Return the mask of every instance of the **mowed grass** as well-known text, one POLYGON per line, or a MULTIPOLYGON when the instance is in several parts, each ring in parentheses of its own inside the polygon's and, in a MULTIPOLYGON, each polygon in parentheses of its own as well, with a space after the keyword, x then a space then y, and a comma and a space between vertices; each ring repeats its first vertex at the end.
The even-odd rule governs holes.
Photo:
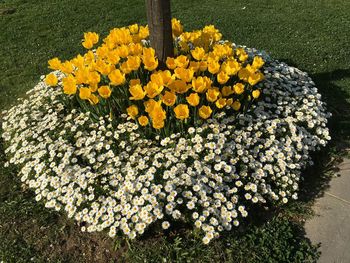
MULTIPOLYGON (((224 238, 205 248, 196 238, 186 233, 150 236, 128 245, 122 239, 115 242, 104 235, 79 233, 79 228, 62 214, 53 213, 34 201, 32 193, 23 190, 13 168, 4 169, 4 147, 0 141, 0 261, 11 262, 111 262, 119 261, 138 262, 159 262, 165 258, 173 262, 311 262, 317 259, 316 248, 304 237, 302 222, 310 212, 309 207, 314 197, 320 194, 327 183, 330 155, 347 147, 350 128, 350 104, 350 4, 349 0, 293 0, 289 1, 271 0, 242 1, 238 0, 198 0, 186 1, 174 0, 172 4, 172 14, 183 22, 186 30, 197 29, 212 23, 223 33, 224 37, 236 43, 265 50, 273 57, 310 73, 333 115, 330 125, 334 139, 328 150, 314 156, 317 166, 304 174, 307 179, 302 186, 302 200, 251 224, 250 229, 224 238)), ((146 12, 143 0, 118 1, 114 0, 86 1, 50 0, 0 0, 0 111, 16 103, 16 98, 21 97, 38 82, 41 75, 48 73, 47 60, 56 56, 66 60, 84 51, 80 43, 84 32, 94 31, 106 36, 110 29, 135 23, 146 24, 146 12)))

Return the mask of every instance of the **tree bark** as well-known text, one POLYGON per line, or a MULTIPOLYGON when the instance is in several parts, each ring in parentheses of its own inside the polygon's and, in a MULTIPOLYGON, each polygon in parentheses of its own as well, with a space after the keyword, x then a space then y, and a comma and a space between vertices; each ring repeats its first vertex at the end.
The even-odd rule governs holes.
POLYGON ((146 0, 147 16, 148 23, 150 35, 150 39, 151 45, 155 50, 156 55, 159 61, 159 67, 162 69, 166 68, 166 61, 167 57, 174 57, 174 51, 172 34, 171 19, 170 0, 146 0))

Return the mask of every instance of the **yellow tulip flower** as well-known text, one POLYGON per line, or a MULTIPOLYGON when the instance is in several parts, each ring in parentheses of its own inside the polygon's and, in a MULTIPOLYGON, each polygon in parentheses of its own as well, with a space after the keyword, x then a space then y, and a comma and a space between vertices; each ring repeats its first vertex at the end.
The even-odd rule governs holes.
POLYGON ((132 96, 133 97, 129 97, 130 100, 142 100, 145 96, 146 94, 146 90, 145 92, 140 84, 136 84, 134 85, 130 85, 129 90, 129 91, 132 96))
POLYGON ((239 95, 243 93, 244 91, 244 84, 240 83, 238 83, 234 85, 233 88, 235 93, 239 95))
POLYGON ((50 86, 56 86, 58 84, 58 80, 55 74, 51 73, 47 75, 45 79, 45 83, 50 86))
POLYGON ((162 100, 165 105, 169 106, 173 106, 175 103, 176 99, 176 95, 172 92, 166 91, 164 95, 162 95, 162 100))
POLYGON ((260 69, 264 64, 264 63, 263 59, 259 56, 255 56, 253 60, 252 67, 257 68, 255 69, 260 69))
POLYGON ((189 110, 188 105, 184 104, 180 104, 178 105, 174 108, 175 116, 178 119, 183 120, 188 118, 189 116, 189 110))
POLYGON ((149 122, 149 120, 147 116, 143 115, 141 115, 138 119, 139 124, 142 126, 147 126, 149 122))
POLYGON ((84 100, 88 100, 89 99, 91 95, 91 91, 90 88, 87 88, 83 87, 79 89, 79 95, 80 99, 84 100))
POLYGON ((107 86, 101 86, 98 90, 99 95, 103 98, 106 99, 110 97, 112 92, 110 88, 107 86))
POLYGON ((219 98, 215 103, 216 107, 220 109, 226 106, 226 99, 224 98, 219 98))
POLYGON ((139 113, 138 108, 136 105, 132 105, 128 107, 127 109, 127 113, 132 119, 136 119, 135 118, 138 114, 139 113))
POLYGON ((230 77, 223 71, 222 71, 218 74, 217 75, 217 81, 221 84, 223 85, 224 84, 228 81, 230 77))
POLYGON ((75 78, 71 75, 68 76, 62 80, 63 84, 63 92, 68 95, 72 95, 76 93, 77 89, 76 82, 75 78))
POLYGON ((241 105, 241 103, 237 100, 235 101, 231 104, 231 106, 232 108, 237 111, 240 109, 241 105))
POLYGON ((146 92, 148 97, 152 99, 153 98, 160 94, 162 91, 164 87, 165 86, 160 86, 155 83, 151 81, 144 87, 144 89, 146 92))
POLYGON ((259 98, 260 94, 261 94, 260 90, 254 90, 252 93, 252 97, 255 99, 259 98))
POLYGON ((59 70, 61 66, 61 62, 57 57, 55 58, 54 58, 48 61, 49 67, 50 69, 55 70, 59 70))
POLYGON ((200 47, 196 47, 195 49, 191 51, 191 53, 194 59, 198 60, 198 61, 203 59, 205 55, 206 54, 204 49, 200 47))
POLYGON ((198 105, 200 101, 200 97, 199 97, 198 93, 191 93, 190 95, 186 97, 186 99, 189 104, 190 105, 194 107, 198 105))
POLYGON ((218 98, 220 94, 220 90, 219 92, 218 88, 210 88, 212 89, 208 89, 206 93, 206 97, 209 102, 215 102, 218 98))
POLYGON ((124 84, 125 80, 125 75, 118 69, 116 69, 112 71, 108 76, 110 80, 112 85, 117 86, 123 84, 124 84))
POLYGON ((198 111, 200 117, 204 119, 208 119, 212 113, 212 108, 211 110, 210 106, 203 106, 205 105, 201 106, 199 109, 199 113, 198 111))

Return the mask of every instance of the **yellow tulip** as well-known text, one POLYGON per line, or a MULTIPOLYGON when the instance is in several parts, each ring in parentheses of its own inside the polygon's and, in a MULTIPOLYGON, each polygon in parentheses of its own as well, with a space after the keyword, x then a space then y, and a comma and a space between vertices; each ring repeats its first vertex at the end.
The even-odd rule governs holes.
POLYGON ((55 70, 59 70, 61 66, 61 62, 57 57, 55 58, 54 58, 48 61, 49 67, 51 69, 55 70))
POLYGON ((219 62, 215 61, 212 61, 208 63, 208 71, 212 74, 217 74, 215 73, 219 72, 220 68, 220 66, 219 62))
POLYGON ((175 72, 175 76, 180 79, 186 82, 190 82, 192 80, 194 73, 195 72, 191 69, 180 68, 176 68, 174 72, 175 72))
POLYGON ((172 76, 171 72, 168 70, 163 70, 165 71, 160 71, 159 73, 163 81, 163 85, 167 86, 167 88, 170 84, 175 78, 176 77, 172 76))
POLYGON ((215 102, 218 98, 220 94, 220 91, 216 88, 210 88, 212 89, 208 89, 206 93, 206 97, 209 102, 215 102))
POLYGON ((259 72, 257 73, 256 73, 249 75, 248 79, 248 83, 253 86, 264 79, 264 75, 260 72, 259 72))
POLYGON ((248 59, 248 55, 243 48, 238 48, 235 50, 237 57, 238 55, 238 59, 242 62, 246 61, 248 59))
POLYGON ((224 98, 219 98, 215 103, 216 107, 220 109, 226 106, 226 99, 224 98))
POLYGON ((157 59, 154 57, 147 57, 143 59, 144 66, 148 71, 152 71, 156 69, 158 66, 158 59, 157 59))
POLYGON ((178 105, 174 108, 175 116, 178 119, 183 120, 188 118, 189 116, 189 110, 188 105, 184 104, 180 104, 178 105))
POLYGON ((198 60, 198 61, 203 59, 205 55, 205 51, 204 49, 200 47, 196 47, 195 49, 191 51, 191 53, 194 59, 198 60))
POLYGON ((184 68, 186 68, 188 66, 189 62, 189 61, 188 57, 184 55, 182 55, 178 56, 175 60, 175 63, 177 67, 184 68))
POLYGON ((223 71, 222 71, 218 74, 217 75, 217 81, 221 84, 223 85, 224 84, 229 80, 229 76, 223 71))
POLYGON ((136 105, 132 105, 128 107, 127 110, 128 115, 133 119, 135 119, 135 118, 138 114, 139 110, 138 112, 138 107, 136 105))
POLYGON ((210 106, 204 106, 204 105, 200 107, 199 110, 199 116, 204 119, 208 119, 212 113, 212 108, 211 110, 210 106))
POLYGON ((122 45, 120 46, 116 49, 117 51, 118 56, 122 58, 126 58, 129 54, 129 50, 127 45, 122 45))
POLYGON ((172 31, 173 37, 177 37, 181 35, 183 31, 183 27, 181 23, 178 19, 174 18, 173 17, 171 21, 172 27, 172 31))
POLYGON ((174 80, 169 86, 169 87, 173 92, 182 94, 187 92, 191 87, 191 85, 188 85, 185 81, 181 80, 174 80))
POLYGON ((200 66, 200 62, 192 61, 190 61, 189 68, 190 69, 191 69, 195 72, 197 72, 199 70, 200 66))
POLYGON ((110 50, 107 55, 107 61, 112 64, 114 64, 114 65, 119 63, 120 59, 120 56, 118 55, 118 51, 114 49, 115 50, 110 50))
POLYGON ((134 24, 132 25, 131 25, 128 27, 130 31, 131 34, 137 34, 139 29, 139 28, 138 24, 134 24))
POLYGON ((166 113, 159 102, 155 102, 149 114, 152 120, 152 126, 157 129, 163 128, 164 126, 164 121, 166 118, 166 113))
POLYGON ((125 74, 128 74, 132 71, 129 67, 126 61, 121 64, 120 65, 119 69, 125 74))
POLYGON ((143 115, 141 115, 138 119, 139 124, 142 126, 147 126, 149 122, 149 120, 147 116, 143 115))
POLYGON ((94 105, 98 104, 99 100, 99 99, 96 95, 92 94, 91 95, 89 99, 88 99, 90 103, 90 104, 94 105))
POLYGON ((130 83, 129 91, 132 96, 133 97, 129 97, 130 100, 141 100, 145 97, 146 93, 143 89, 141 85, 139 84, 131 85, 130 83))
POLYGON ((199 64, 199 70, 202 71, 206 71, 208 67, 207 61, 200 61, 199 64))
POLYGON ((153 110, 156 107, 161 106, 162 101, 155 101, 154 99, 150 99, 144 102, 145 111, 150 114, 153 110))
POLYGON ((94 71, 89 71, 88 74, 88 83, 91 85, 97 85, 100 81, 100 74, 98 72, 94 71))
POLYGON ((162 100, 165 105, 169 106, 173 106, 175 103, 176 99, 176 95, 172 92, 166 91, 164 95, 162 96, 162 100))
POLYGON ((99 59, 100 60, 97 60, 95 67, 97 71, 98 71, 102 74, 104 75, 108 75, 111 71, 115 69, 115 66, 114 65, 105 63, 103 60, 99 59))
POLYGON ((51 73, 47 75, 45 79, 45 83, 50 86, 56 86, 58 84, 58 80, 56 76, 54 75, 56 74, 51 73))
POLYGON ((77 89, 76 82, 75 78, 71 75, 68 76, 62 80, 63 84, 63 92, 66 94, 71 95, 76 93, 77 89))
POLYGON ((249 70, 250 69, 244 68, 243 68, 239 70, 238 75, 239 79, 247 82, 249 77, 251 73, 249 70))
POLYGON ((98 84, 92 84, 94 85, 90 85, 89 87, 92 92, 96 92, 98 89, 98 84))
POLYGON ((83 87, 79 89, 79 95, 80 99, 84 100, 88 100, 89 99, 91 95, 91 91, 90 88, 85 88, 83 87))
POLYGON ((181 51, 188 53, 190 49, 190 47, 187 42, 183 41, 179 41, 178 44, 180 48, 181 51))
POLYGON ((195 78, 192 79, 192 86, 193 90, 199 93, 203 93, 204 92, 209 88, 211 87, 212 83, 212 82, 209 77, 205 77, 207 76, 201 77, 202 76, 195 78))
POLYGON ((227 106, 231 106, 233 104, 233 100, 234 99, 230 98, 226 100, 226 104, 227 106))
POLYGON ((107 57, 109 53, 109 48, 105 45, 103 45, 101 46, 96 49, 96 53, 98 57, 102 59, 107 57))
POLYGON ((83 40, 82 45, 87 49, 91 49, 95 43, 96 44, 98 42, 99 38, 98 34, 93 32, 86 32, 88 33, 84 33, 84 42, 83 40))
POLYGON ((133 43, 129 45, 129 53, 135 56, 141 56, 143 49, 142 45, 139 43, 133 43))
POLYGON ((125 75, 118 69, 116 69, 112 71, 108 76, 110 80, 112 85, 117 86, 123 84, 124 84, 125 80, 125 75))
POLYGON ((255 56, 253 60, 252 67, 257 68, 255 69, 260 69, 264 64, 264 63, 263 59, 259 56, 255 56))
POLYGON ((89 82, 89 72, 90 72, 88 68, 82 68, 78 69, 75 73, 75 76, 77 84, 88 84, 89 82))
POLYGON ((241 103, 237 100, 235 101, 231 104, 231 106, 232 108, 237 111, 240 109, 241 105, 241 103))
POLYGON ((222 95, 225 97, 227 97, 234 93, 233 89, 229 86, 224 86, 221 91, 222 95))
POLYGON ((199 97, 198 93, 192 93, 187 97, 186 98, 186 99, 189 104, 190 105, 194 107, 198 105, 200 101, 200 97, 199 97))
POLYGON ((150 77, 151 81, 152 82, 160 86, 163 86, 164 84, 162 76, 161 71, 156 72, 152 73, 150 77))
POLYGON ((158 64, 158 59, 155 58, 155 50, 152 48, 143 48, 142 60, 144 64, 146 70, 152 71, 157 68, 158 64))
POLYGON ((107 86, 101 86, 98 90, 99 95, 103 98, 106 99, 110 97, 112 92, 110 88, 107 86))
POLYGON ((254 90, 252 93, 253 98, 255 99, 259 98, 260 94, 261 94, 260 90, 254 90))
POLYGON ((131 79, 129 83, 130 85, 131 86, 136 85, 140 85, 141 83, 140 79, 131 79))
POLYGON ((91 50, 89 51, 85 54, 84 55, 84 59, 85 63, 93 63, 95 59, 95 55, 91 50))
POLYGON ((164 87, 165 86, 160 86, 155 83, 151 81, 144 87, 144 88, 146 92, 148 97, 152 99, 153 98, 160 94, 162 91, 164 87))
POLYGON ((176 68, 176 66, 175 59, 171 57, 168 57, 166 60, 166 64, 168 68, 172 70, 176 68))
POLYGON ((136 56, 129 56, 127 61, 127 65, 130 70, 132 71, 136 70, 140 67, 141 61, 140 57, 136 56))
POLYGON ((243 93, 244 91, 244 84, 240 83, 236 83, 238 84, 235 84, 233 88, 234 88, 234 92, 239 95, 243 93))
POLYGON ((153 121, 152 119, 152 127, 156 129, 160 129, 164 127, 165 125, 165 124, 164 120, 157 121, 153 121))
POLYGON ((85 60, 84 62, 84 57, 79 54, 80 55, 78 55, 74 58, 71 60, 72 65, 77 68, 83 68, 84 66, 85 60))
POLYGON ((73 66, 71 62, 69 61, 65 61, 67 62, 61 63, 60 70, 61 71, 66 74, 71 74, 73 71, 73 66))
POLYGON ((138 35, 140 39, 146 39, 149 35, 149 30, 148 25, 146 26, 141 26, 139 27, 139 31, 138 35))
POLYGON ((235 75, 237 74, 241 67, 239 63, 235 60, 229 60, 225 62, 224 62, 221 67, 224 72, 228 75, 230 76, 235 75))

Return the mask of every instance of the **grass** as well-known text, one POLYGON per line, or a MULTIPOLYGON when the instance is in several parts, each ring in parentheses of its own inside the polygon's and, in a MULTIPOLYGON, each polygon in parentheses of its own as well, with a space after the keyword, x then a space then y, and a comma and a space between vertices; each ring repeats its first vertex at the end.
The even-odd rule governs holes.
MULTIPOLYGON (((116 243, 104 235, 80 233, 77 226, 63 215, 48 210, 35 202, 31 193, 23 190, 15 175, 16 171, 10 168, 2 168, 5 158, 0 141, 0 261, 11 262, 110 262, 118 261, 135 262, 160 262, 164 257, 173 262, 315 262, 318 256, 317 249, 304 235, 303 222, 311 213, 310 207, 315 197, 321 196, 331 176, 333 164, 338 160, 339 152, 348 147, 350 128, 350 100, 350 39, 350 2, 346 0, 313 1, 309 0, 280 1, 276 0, 226 0, 188 1, 172 0, 172 14, 181 20, 187 29, 200 28, 207 24, 213 24, 222 31, 224 37, 237 43, 265 50, 273 57, 310 73, 333 115, 330 124, 333 142, 326 150, 313 156, 317 165, 306 171, 301 191, 301 200, 250 224, 248 229, 215 241, 210 247, 205 247, 189 232, 158 234, 154 237, 147 237, 128 245, 122 239, 116 243)), ((0 0, 0 109, 5 109, 16 103, 16 98, 21 97, 38 82, 40 75, 48 73, 47 60, 55 56, 66 59, 84 51, 80 44, 83 32, 96 31, 105 36, 111 28, 130 24, 146 22, 144 0, 121 1, 109 0, 94 1, 42 0, 33 1, 23 0, 0 0)))

